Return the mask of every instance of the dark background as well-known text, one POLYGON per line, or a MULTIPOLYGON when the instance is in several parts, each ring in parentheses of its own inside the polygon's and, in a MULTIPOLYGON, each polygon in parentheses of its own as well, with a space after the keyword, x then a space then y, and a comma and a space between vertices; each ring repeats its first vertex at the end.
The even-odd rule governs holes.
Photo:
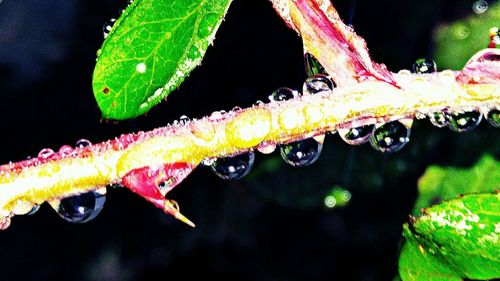
MULTIPOLYGON (((410 144, 394 155, 384 155, 366 146, 352 147, 342 142, 337 135, 328 135, 321 158, 314 165, 299 169, 286 166, 276 152, 271 155, 257 154, 253 172, 242 180, 233 182, 220 180, 206 166, 197 169, 170 195, 179 202, 184 213, 198 225, 192 229, 174 220, 126 189, 109 189, 105 208, 95 220, 87 224, 76 225, 65 222, 46 204, 33 216, 15 217, 10 228, 0 234, 0 280, 190 280, 199 275, 207 279, 228 280, 391 280, 397 273, 398 246, 401 240, 401 226, 407 219, 417 194, 417 181, 429 164, 469 166, 487 151, 499 157, 498 132, 484 122, 472 133, 457 134, 445 129, 434 128, 425 119, 414 123, 410 144), (326 209, 323 205, 324 195, 333 185, 340 185, 352 193, 351 203, 345 208, 326 209)), ((203 63, 168 100, 143 117, 117 124, 100 122, 100 114, 92 95, 91 78, 97 50, 103 41, 102 25, 126 6, 125 1, 27 0, 0 0, 0 131, 1 163, 21 160, 45 147, 57 148, 85 137, 96 143, 124 133, 163 126, 184 114, 198 118, 217 110, 248 106, 257 100, 263 100, 276 88, 282 86, 300 88, 305 76, 300 38, 283 24, 266 0, 235 0, 217 36, 214 47, 209 48, 203 63)), ((457 0, 381 1, 358 1, 353 11, 353 0, 335 3, 342 17, 349 18, 352 11, 354 28, 365 38, 375 60, 385 62, 391 70, 410 67, 415 58, 432 55, 432 30, 439 24, 462 18, 472 13, 472 1, 457 0)))

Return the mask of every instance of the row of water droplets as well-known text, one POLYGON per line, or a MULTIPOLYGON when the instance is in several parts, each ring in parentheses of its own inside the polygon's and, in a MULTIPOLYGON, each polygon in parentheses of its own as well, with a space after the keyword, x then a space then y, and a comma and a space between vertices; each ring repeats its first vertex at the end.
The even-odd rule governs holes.
MULTIPOLYGON (((372 148, 383 153, 394 153, 402 149, 410 140, 412 120, 401 119, 381 124, 374 124, 344 129, 338 129, 338 133, 342 140, 351 145, 359 145, 369 142, 372 148)), ((278 147, 282 158, 288 164, 295 167, 303 167, 313 164, 319 157, 323 147, 324 134, 285 144, 277 144, 266 142, 261 143, 256 149, 263 154, 272 153, 278 147)), ((455 132, 467 132, 476 128, 483 118, 483 113, 477 108, 466 110, 450 112, 446 111, 432 112, 427 115, 433 125, 440 128, 447 127, 455 132)), ((204 161, 203 164, 209 166, 216 175, 225 180, 235 180, 240 179, 249 173, 253 165, 256 153, 252 150, 239 155, 204 161)), ((305 54, 305 61, 306 71, 309 77, 303 85, 303 93, 312 95, 332 91, 336 84, 326 75, 325 70, 317 60, 310 54, 305 54)), ((419 59, 412 66, 412 72, 418 74, 429 74, 437 71, 436 63, 429 59, 419 59)), ((301 93, 285 87, 275 90, 269 97, 270 101, 281 101, 294 99, 299 97, 301 93)), ((500 128, 500 112, 497 107, 484 110, 488 122, 495 127, 500 128)))
MULTIPOLYGON (((60 217, 69 222, 76 223, 85 223, 95 218, 102 211, 106 198, 106 189, 104 186, 103 188, 96 190, 48 202, 51 207, 58 213, 60 217)), ((72 147, 68 145, 64 145, 59 149, 57 153, 53 150, 49 148, 42 149, 38 154, 38 159, 48 159, 57 155, 64 155, 72 151, 72 147)), ((34 215, 39 209, 41 205, 30 205, 23 202, 19 202, 14 209, 13 213, 16 215, 34 215)), ((81 139, 76 142, 75 147, 78 148, 83 148, 91 145, 90 141, 86 139, 81 139)))
MULTIPOLYGON (((451 130, 458 133, 470 131, 477 127, 483 118, 483 114, 489 123, 496 128, 500 128, 500 112, 498 108, 494 107, 492 108, 473 108, 463 109, 459 111, 450 111, 446 110, 428 113, 427 115, 431 123, 435 126, 439 128, 447 127, 451 130)), ((418 59, 412 68, 412 72, 422 74, 428 74, 436 72, 437 68, 435 62, 429 59, 418 59)), ((422 118, 426 115, 421 116, 417 116, 417 118, 422 118)))

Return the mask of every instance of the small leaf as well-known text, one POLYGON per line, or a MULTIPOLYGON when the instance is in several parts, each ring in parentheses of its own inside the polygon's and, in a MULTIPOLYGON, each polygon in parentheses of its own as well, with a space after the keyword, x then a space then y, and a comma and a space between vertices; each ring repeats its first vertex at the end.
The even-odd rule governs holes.
POLYGON ((456 198, 459 194, 480 193, 488 193, 496 190, 500 190, 500 162, 495 160, 491 155, 484 155, 475 165, 469 168, 444 167, 434 166, 428 167, 423 176, 419 179, 418 186, 419 194, 413 211, 413 215, 419 215, 422 208, 428 207, 439 202, 456 198))
MULTIPOLYGON (((444 265, 448 264, 449 268, 454 270, 458 276, 478 280, 500 278, 500 194, 472 194, 453 200, 447 201, 435 206, 426 209, 422 215, 409 225, 405 225, 404 235, 408 240, 432 255, 444 265)), ((400 260, 400 272, 409 270, 401 267, 401 263, 406 264, 400 260)), ((422 271, 430 270, 424 267, 422 271)))
POLYGON ((134 0, 117 21, 106 38, 98 55, 98 59, 93 76, 93 91, 104 118, 121 120, 138 116, 145 113, 161 101, 181 84, 186 76, 201 62, 208 46, 213 40, 216 32, 232 0, 184 0, 180 1, 164 0, 134 0))

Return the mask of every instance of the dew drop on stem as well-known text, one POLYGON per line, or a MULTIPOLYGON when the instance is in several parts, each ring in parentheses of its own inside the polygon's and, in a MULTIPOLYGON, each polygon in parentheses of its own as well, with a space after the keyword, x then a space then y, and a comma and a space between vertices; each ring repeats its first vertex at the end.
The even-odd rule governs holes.
POLYGON ((391 121, 380 126, 375 129, 370 139, 370 143, 373 148, 378 151, 385 153, 392 153, 396 152, 400 150, 409 142, 409 138, 411 130, 411 128, 409 128, 400 121, 391 121))
POLYGON ((429 120, 435 127, 442 128, 447 126, 448 125, 448 121, 446 117, 445 113, 441 112, 431 112, 433 113, 429 113, 429 120))
POLYGON ((27 213, 25 214, 28 215, 33 215, 40 209, 40 205, 36 204, 34 204, 31 210, 27 213))
POLYGON ((38 153, 38 157, 44 159, 46 159, 54 155, 55 153, 52 149, 48 148, 45 148, 39 151, 41 152, 38 153))
POLYGON ((496 109, 490 109, 486 115, 486 120, 493 126, 497 128, 500 128, 500 110, 496 109))
POLYGON ((190 122, 190 118, 188 116, 184 115, 183 115, 179 118, 179 124, 181 125, 185 125, 189 123, 190 122))
POLYGON ((222 158, 218 158, 211 166, 212 171, 221 178, 225 180, 237 180, 242 178, 248 174, 253 166, 255 155, 256 154, 252 151, 234 156, 222 158))
POLYGON ((102 211, 104 204, 106 200, 106 196, 104 191, 89 191, 91 192, 84 193, 77 195, 61 199, 59 202, 52 202, 51 204, 55 209, 60 216, 60 217, 69 222, 76 223, 85 223, 93 219, 102 211))
POLYGON ((270 154, 275 151, 276 147, 276 144, 273 142, 264 141, 257 146, 257 150, 263 154, 270 154))
POLYGON ((339 129, 338 132, 339 136, 347 143, 351 145, 360 145, 367 142, 372 135, 375 127, 375 125, 364 125, 366 126, 354 127, 356 128, 343 129, 339 129))
POLYGON ((290 100, 295 98, 298 97, 298 92, 286 87, 281 87, 277 89, 269 96, 269 99, 271 102, 276 101, 281 101, 290 100))
POLYGON ((73 148, 69 145, 64 145, 59 148, 58 153, 62 154, 60 155, 65 155, 69 154, 72 150, 73 148))
POLYGON ((328 76, 322 74, 318 74, 311 77, 307 78, 303 85, 303 93, 316 94, 327 93, 331 93, 335 86, 333 82, 328 76))
POLYGON ((321 153, 323 145, 319 142, 312 138, 308 138, 302 140, 286 144, 280 145, 280 154, 284 161, 292 166, 297 167, 302 167, 310 165, 314 163, 319 157, 321 153))
POLYGON ((92 144, 89 140, 85 139, 81 139, 79 140, 75 143, 75 147, 78 148, 86 147, 91 145, 92 144))
POLYGON ((448 127, 453 131, 458 133, 470 131, 474 129, 478 126, 482 119, 482 112, 475 110, 470 110, 472 111, 454 112, 446 114, 448 122, 448 127))
POLYGON ((437 71, 437 67, 436 63, 432 60, 427 58, 423 58, 416 60, 414 64, 412 66, 412 71, 413 73, 422 74, 427 74, 432 73, 437 71))

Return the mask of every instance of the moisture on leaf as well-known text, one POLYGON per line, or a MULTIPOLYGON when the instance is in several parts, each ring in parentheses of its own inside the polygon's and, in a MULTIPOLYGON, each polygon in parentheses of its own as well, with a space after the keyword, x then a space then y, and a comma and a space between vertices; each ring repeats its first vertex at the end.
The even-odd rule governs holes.
POLYGON ((411 245, 405 245, 399 261, 400 266, 399 270, 403 280, 427 280, 425 279, 405 278, 405 276, 424 275, 434 273, 449 273, 452 269, 457 276, 476 280, 488 280, 500 277, 500 193, 486 193, 468 195, 425 209, 420 217, 414 219, 409 225, 405 225, 403 234, 411 245), (424 257, 417 257, 427 261, 420 264, 418 268, 411 268, 412 262, 405 259, 415 258, 415 250, 410 247, 417 247, 424 257))
POLYGON ((162 0, 135 0, 128 7, 114 25, 104 42, 101 49, 98 53, 98 59, 93 76, 93 91, 104 118, 121 120, 138 116, 145 113, 161 101, 181 84, 186 76, 201 62, 208 46, 213 40, 216 32, 232 0, 184 0, 180 1, 162 0))
POLYGON ((469 168, 446 167, 432 166, 428 167, 423 176, 419 179, 418 186, 419 194, 413 212, 414 215, 418 215, 421 209, 438 203, 442 201, 456 198, 460 194, 492 192, 496 190, 500 190, 500 162, 496 160, 490 155, 485 155, 473 166, 469 168))

